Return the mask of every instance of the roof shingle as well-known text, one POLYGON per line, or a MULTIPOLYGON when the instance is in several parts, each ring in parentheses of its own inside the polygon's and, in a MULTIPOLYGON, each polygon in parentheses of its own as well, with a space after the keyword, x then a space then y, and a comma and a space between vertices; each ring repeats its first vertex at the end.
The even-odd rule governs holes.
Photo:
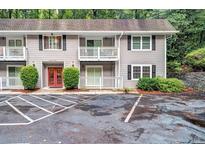
POLYGON ((40 30, 42 31, 46 30, 46 31, 50 30, 59 31, 176 31, 176 29, 165 19, 0 19, 0 31, 32 31, 32 30, 36 31, 40 30))

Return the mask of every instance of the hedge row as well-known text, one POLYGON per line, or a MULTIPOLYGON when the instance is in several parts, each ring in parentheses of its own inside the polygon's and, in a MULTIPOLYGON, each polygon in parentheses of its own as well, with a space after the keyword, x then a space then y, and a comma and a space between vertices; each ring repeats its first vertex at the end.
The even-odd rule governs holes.
POLYGON ((184 91, 185 87, 184 83, 182 83, 184 82, 175 78, 169 78, 167 79, 158 77, 156 78, 143 78, 139 79, 138 84, 137 82, 137 87, 140 89, 147 91, 155 91, 153 90, 164 92, 174 92, 178 93, 184 91))

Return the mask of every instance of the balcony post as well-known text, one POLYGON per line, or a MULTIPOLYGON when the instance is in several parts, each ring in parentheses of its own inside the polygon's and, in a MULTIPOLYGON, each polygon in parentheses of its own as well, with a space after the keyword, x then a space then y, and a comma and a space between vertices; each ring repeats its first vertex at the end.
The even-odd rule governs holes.
POLYGON ((98 60, 100 60, 100 47, 98 47, 98 60))
POLYGON ((6 60, 6 47, 3 47, 3 59, 6 60))
POLYGON ((26 60, 26 49, 27 48, 23 47, 23 59, 26 60))

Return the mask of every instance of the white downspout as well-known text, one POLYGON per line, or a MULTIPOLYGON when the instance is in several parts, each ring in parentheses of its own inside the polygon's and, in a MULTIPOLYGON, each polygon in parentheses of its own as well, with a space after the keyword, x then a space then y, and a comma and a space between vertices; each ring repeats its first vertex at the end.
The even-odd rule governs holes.
POLYGON ((165 73, 164 77, 167 78, 167 40, 169 37, 170 39, 172 35, 169 36, 165 35, 164 34, 165 39, 164 37, 165 43, 164 41, 165 45, 165 73))
MULTIPOLYGON (((120 36, 118 40, 118 47, 119 53, 118 51, 119 56, 118 54, 119 58, 118 63, 118 77, 120 77, 121 70, 120 69, 120 60, 121 54, 120 47, 120 43, 121 37, 122 37, 124 32, 121 32, 120 36)), ((123 81, 124 80, 120 81, 123 82, 123 81)), ((122 82, 122 84, 123 84, 123 83, 122 82)))

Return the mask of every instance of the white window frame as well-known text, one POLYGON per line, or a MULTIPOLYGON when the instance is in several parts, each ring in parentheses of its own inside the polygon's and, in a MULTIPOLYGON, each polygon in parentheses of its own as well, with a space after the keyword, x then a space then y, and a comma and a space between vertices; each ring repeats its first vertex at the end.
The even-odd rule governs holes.
MULTIPOLYGON (((6 44, 9 48, 10 47, 9 44, 9 40, 15 40, 15 46, 13 46, 14 48, 18 47, 16 48, 20 47, 24 47, 24 43, 23 40, 24 42, 23 37, 7 37, 6 40, 6 44), (22 42, 22 46, 16 46, 16 40, 21 40, 22 42)), ((12 47, 12 46, 11 45, 11 47, 12 47)))
POLYGON ((86 71, 85 74, 85 78, 86 82, 85 80, 86 86, 92 86, 90 87, 94 86, 92 87, 97 86, 98 86, 100 85, 89 85, 87 82, 87 69, 90 68, 101 68, 101 83, 102 85, 99 86, 104 86, 103 85, 103 65, 86 65, 85 67, 86 71))
POLYGON ((152 51, 152 35, 132 35, 131 38, 131 51, 152 51), (142 48, 143 42, 142 41, 142 37, 150 37, 150 48, 148 49, 144 49, 142 48), (140 37, 140 49, 134 49, 133 46, 133 37, 140 37))
POLYGON ((23 67, 25 65, 7 65, 7 77, 9 77, 9 67, 23 67))
POLYGON ((44 52, 45 51, 63 51, 63 35, 47 35, 43 35, 42 44, 44 52), (44 37, 47 36, 45 37, 57 36, 55 37, 60 36, 61 38, 61 49, 45 49, 44 46, 44 37))
POLYGON ((143 66, 149 66, 150 68, 150 78, 152 78, 152 64, 132 64, 131 67, 131 80, 138 80, 143 77, 143 66), (140 78, 135 79, 134 77, 133 79, 133 67, 136 67, 134 66, 140 67, 141 71, 140 69, 140 78))

